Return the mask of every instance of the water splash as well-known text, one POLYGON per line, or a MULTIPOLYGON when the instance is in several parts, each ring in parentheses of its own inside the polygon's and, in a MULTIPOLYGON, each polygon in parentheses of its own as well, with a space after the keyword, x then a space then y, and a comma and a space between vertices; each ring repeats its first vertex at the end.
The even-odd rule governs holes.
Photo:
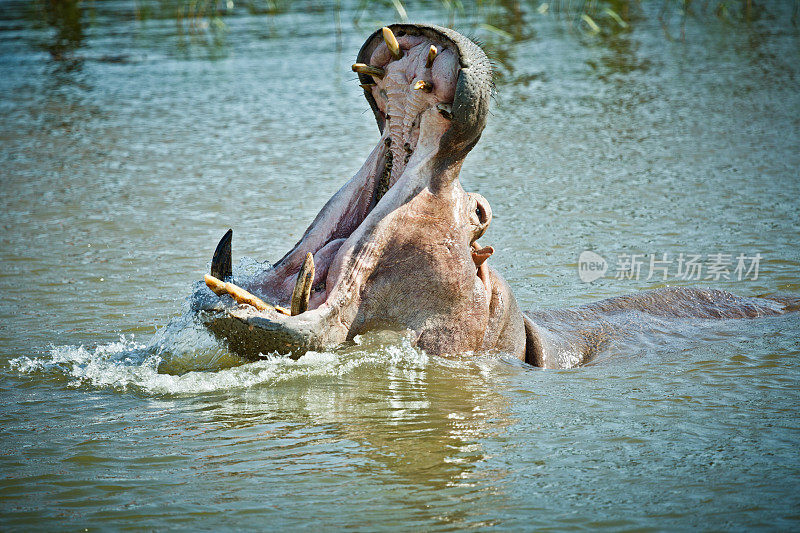
MULTIPOLYGON (((380 331, 357 337, 352 344, 330 352, 309 352, 296 360, 272 353, 257 361, 247 360, 232 353, 197 321, 190 310, 189 297, 184 303, 182 315, 173 319, 146 344, 136 341, 133 335, 122 335, 117 341, 90 347, 82 345, 52 346, 40 356, 21 356, 10 361, 11 369, 23 374, 47 374, 66 377, 70 387, 92 387, 159 395, 174 395, 204 393, 273 385, 277 383, 323 376, 342 376, 364 367, 383 365, 402 371, 412 371, 426 366, 429 362, 428 355, 413 346, 407 332, 380 331)), ((246 282, 269 266, 244 256, 234 268, 236 278, 246 282)))
POLYGON ((67 377, 69 387, 106 388, 121 391, 134 391, 158 395, 175 395, 204 393, 273 385, 283 382, 344 375, 365 367, 384 364, 404 371, 424 368, 430 361, 425 353, 413 347, 406 336, 384 332, 359 339, 359 343, 335 352, 309 352, 295 361, 287 356, 269 355, 257 361, 247 361, 232 354, 188 316, 183 316, 174 320, 147 344, 137 342, 133 336, 123 336, 117 341, 92 347, 82 346, 54 346, 40 356, 22 356, 10 361, 11 369, 23 374, 49 374, 67 377))

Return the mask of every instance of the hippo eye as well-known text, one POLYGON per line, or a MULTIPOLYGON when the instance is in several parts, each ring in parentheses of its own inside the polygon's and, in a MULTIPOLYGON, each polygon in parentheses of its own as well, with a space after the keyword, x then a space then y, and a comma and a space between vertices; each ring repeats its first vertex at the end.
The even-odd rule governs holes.
POLYGON ((487 222, 487 218, 486 213, 480 203, 477 203, 475 211, 476 216, 477 215, 478 219, 481 224, 485 224, 487 222))

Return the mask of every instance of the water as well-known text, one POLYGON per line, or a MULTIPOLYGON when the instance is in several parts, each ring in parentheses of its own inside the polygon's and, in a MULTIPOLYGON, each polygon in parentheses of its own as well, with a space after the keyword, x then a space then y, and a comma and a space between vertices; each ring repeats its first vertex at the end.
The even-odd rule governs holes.
MULTIPOLYGON (((111 1, 90 3, 4 2, 0 17, 0 159, 2 166, 0 273, 0 524, 3 529, 197 528, 518 529, 798 529, 799 484, 800 317, 679 325, 674 333, 613 346, 592 365, 566 371, 540 371, 500 357, 435 358, 418 352, 399 334, 374 333, 339 351, 245 363, 183 317, 191 284, 205 273, 216 242, 227 227, 235 228, 234 256, 276 261, 297 240, 321 205, 359 167, 378 135, 349 66, 366 34, 397 16, 391 5, 239 4, 195 17, 180 3, 111 1)), ((405 4, 410 19, 449 23, 485 41, 498 67, 498 93, 486 132, 464 167, 462 183, 490 200, 495 218, 483 242, 498 250, 491 260, 509 282, 524 309, 561 307, 669 284, 709 286, 745 295, 800 291, 798 32, 791 2, 715 15, 710 8, 683 19, 673 4, 659 20, 661 6, 630 4, 627 30, 597 10, 598 36, 571 14, 538 11, 539 4, 487 3, 452 12, 437 4, 405 4), (615 279, 618 255, 623 254, 762 254, 758 278, 702 280, 615 279), (609 273, 590 285, 577 278, 577 256, 590 249, 609 260, 609 273)))

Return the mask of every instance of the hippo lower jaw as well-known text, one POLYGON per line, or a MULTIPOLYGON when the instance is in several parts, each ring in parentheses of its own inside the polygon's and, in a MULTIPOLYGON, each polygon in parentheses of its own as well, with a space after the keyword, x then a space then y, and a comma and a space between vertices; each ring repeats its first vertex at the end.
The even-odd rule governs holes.
MULTIPOLYGON (((402 253, 386 253, 409 217, 424 216, 423 209, 407 209, 421 193, 446 196, 451 203, 464 204, 461 195, 451 193, 448 188, 455 182, 463 159, 479 137, 485 122, 491 78, 486 61, 471 70, 467 55, 479 48, 452 31, 432 26, 396 25, 375 33, 364 45, 354 66, 383 135, 358 173, 328 201, 296 246, 254 282, 241 283, 246 289, 272 304, 306 310, 291 317, 272 307, 260 311, 249 305, 238 305, 228 298, 218 298, 204 287, 197 287, 191 305, 203 324, 214 334, 226 340, 233 351, 249 357, 273 352, 300 355, 304 352, 342 344, 360 331, 353 323, 382 322, 382 317, 363 317, 365 286, 379 284, 393 261, 403 260, 402 253), (298 288, 304 276, 308 277, 307 286, 298 288), (309 272, 307 257, 313 257, 313 266, 309 272)), ((231 277, 230 233, 223 238, 212 263, 212 272, 221 277, 231 277)), ((403 327, 415 327, 390 310, 384 322, 403 327)), ((476 237, 462 240, 467 260, 476 237)), ((451 236, 443 235, 435 241, 450 240, 451 236)), ((482 233, 489 221, 480 222, 482 233)))
POLYGON ((366 198, 372 197, 372 206, 360 206, 351 220, 340 219, 327 239, 312 239, 320 234, 309 231, 301 242, 260 279, 256 285, 246 288, 274 305, 260 311, 251 305, 239 304, 228 298, 218 298, 204 287, 198 287, 193 300, 193 308, 204 325, 218 337, 226 340, 231 350, 242 355, 252 357, 273 352, 300 355, 310 350, 318 350, 344 343, 351 338, 352 306, 358 303, 360 287, 380 263, 381 233, 387 233, 385 219, 396 203, 403 203, 408 199, 401 192, 418 192, 426 183, 424 170, 430 168, 431 153, 418 151, 396 183, 381 191, 381 173, 373 170, 385 168, 384 164, 370 165, 376 159, 382 163, 386 158, 386 152, 377 149, 365 165, 370 171, 359 190, 375 189, 366 198), (314 258, 314 278, 302 313, 287 316, 286 309, 296 306, 292 298, 300 281, 302 268, 294 267, 309 254, 314 258), (338 228, 356 225, 349 235, 344 235, 338 228), (364 219, 359 220, 361 211, 364 219))

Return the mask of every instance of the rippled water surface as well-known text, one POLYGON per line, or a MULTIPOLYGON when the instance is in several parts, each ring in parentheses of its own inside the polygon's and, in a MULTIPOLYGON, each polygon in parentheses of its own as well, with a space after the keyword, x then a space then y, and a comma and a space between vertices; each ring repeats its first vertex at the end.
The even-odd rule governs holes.
MULTIPOLYGON (((662 334, 615 346, 587 367, 544 372, 507 359, 473 356, 442 359, 417 351, 402 334, 375 332, 335 352, 249 362, 237 359, 183 315, 192 283, 203 275, 217 240, 229 226, 235 229, 234 256, 274 261, 295 243, 326 199, 358 169, 379 135, 349 66, 364 38, 379 25, 397 20, 399 3, 224 3, 66 0, 62 2, 3 2, 0 12, 0 224, 0 295, 0 529, 224 528, 497 529, 800 529, 799 316, 757 320, 684 323, 662 334)), ((483 242, 497 248, 491 260, 509 282, 524 309, 562 307, 670 284, 709 286, 741 294, 800 293, 800 51, 796 7, 792 2, 695 12, 684 18, 673 3, 599 3, 590 14, 599 32, 577 13, 537 3, 487 2, 448 12, 447 4, 403 4, 410 19, 450 24, 483 41, 496 64, 498 91, 487 130, 465 165, 461 182, 490 201, 495 219, 483 242), (620 254, 762 254, 757 279, 646 279, 616 279, 620 254), (609 261, 607 276, 587 285, 578 278, 578 254, 591 249, 609 261), (612 7, 628 24, 622 28, 604 8, 612 7)))

